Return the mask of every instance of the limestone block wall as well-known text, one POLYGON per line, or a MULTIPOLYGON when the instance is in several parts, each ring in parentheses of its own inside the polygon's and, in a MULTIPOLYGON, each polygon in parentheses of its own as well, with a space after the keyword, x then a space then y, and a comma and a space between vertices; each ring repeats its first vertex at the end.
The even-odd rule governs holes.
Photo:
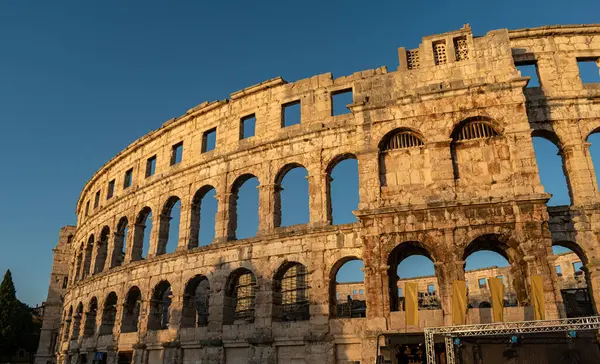
MULTIPOLYGON (((76 206, 78 221, 69 250, 69 283, 62 306, 62 329, 57 361, 76 363, 80 355, 106 351, 111 364, 121 355, 140 363, 205 361, 227 363, 321 362, 326 363, 375 362, 379 335, 388 332, 420 332, 426 326, 451 324, 451 282, 465 277, 464 260, 478 250, 495 250, 507 258, 519 307, 511 308, 510 318, 525 319, 530 313, 529 276, 543 275, 547 318, 564 315, 551 245, 570 246, 582 259, 597 310, 600 299, 598 237, 598 186, 588 150, 587 137, 600 128, 599 87, 580 83, 576 57, 600 57, 600 24, 489 31, 485 36, 473 36, 470 28, 425 37, 417 50, 398 49, 400 67, 393 72, 384 67, 334 79, 329 73, 290 83, 276 78, 231 94, 228 100, 204 102, 132 143, 98 170, 85 185, 76 206), (420 325, 408 328, 398 307, 396 267, 405 257, 422 253, 434 261, 442 309, 420 314, 420 325), (531 136, 544 136, 556 142, 561 151, 573 201, 571 206, 547 209, 548 195, 541 186, 531 136), (335 315, 334 276, 342 263, 355 258, 364 261, 367 318, 340 318, 335 315), (359 190, 358 222, 346 225, 332 225, 331 168, 348 157, 358 160, 359 190), (308 172, 310 223, 281 228, 278 195, 282 175, 293 166, 303 166, 308 172), (292 263, 300 263, 307 271, 308 316, 292 321, 280 319, 281 281, 292 263), (236 240, 236 192, 242 182, 253 176, 259 180, 259 223, 256 237, 236 240), (189 283, 199 275, 209 283, 207 325, 187 328, 182 325, 189 283), (218 206, 213 244, 197 247, 198 199, 214 187, 218 206), (232 282, 251 272, 253 310, 243 319, 232 319, 232 282), (93 335, 79 335, 72 341, 73 321, 81 302, 84 322, 95 298, 97 303, 93 335), (172 204, 181 200, 181 220, 176 251, 164 252, 172 204), (536 62, 542 87, 531 89, 516 66, 536 62), (284 128, 281 116, 284 106, 300 101, 301 123, 284 128), (351 90, 353 100, 345 114, 332 115, 335 94, 351 90), (142 258, 141 233, 148 213, 153 215, 148 256, 142 258), (256 117, 255 136, 241 139, 241 121, 252 114, 256 117), (182 162, 172 164, 173 147, 183 145, 182 162), (155 174, 147 175, 148 160, 156 159, 155 174), (138 330, 130 333, 131 315, 135 311, 138 330), (215 149, 208 150, 208 136, 216 134, 215 149), (127 301, 133 286, 139 289, 140 297, 127 301), (157 317, 163 318, 159 327, 148 323, 157 317), (163 312, 163 303, 170 300, 170 306, 163 312)), ((473 323, 481 316, 470 313, 473 323)))

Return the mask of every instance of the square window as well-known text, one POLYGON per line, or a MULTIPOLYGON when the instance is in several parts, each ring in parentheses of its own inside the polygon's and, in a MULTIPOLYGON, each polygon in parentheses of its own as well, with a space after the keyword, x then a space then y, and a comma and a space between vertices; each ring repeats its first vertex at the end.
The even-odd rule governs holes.
POLYGON ((486 282, 486 278, 481 278, 478 280, 479 288, 486 288, 487 286, 486 282))
POLYGON ((183 142, 180 142, 172 146, 171 153, 170 165, 172 166, 180 163, 182 159, 183 147, 183 142))
POLYGON ((113 179, 108 183, 107 194, 107 200, 113 197, 114 193, 115 184, 115 180, 113 179))
POLYGON ((575 273, 577 273, 577 272, 582 270, 582 265, 581 261, 576 261, 578 262, 573 262, 573 268, 575 273))
POLYGON ((252 114, 242 118, 240 121, 240 140, 254 136, 255 134, 256 117, 255 114, 252 114))
POLYGON ((296 101, 292 102, 282 105, 282 127, 285 127, 293 125, 300 124, 301 122, 301 104, 300 99, 296 101))
POLYGON ((214 150, 216 146, 216 128, 214 128, 204 132, 203 136, 202 153, 208 152, 214 150))
POLYGON ((146 166, 145 177, 147 178, 154 175, 156 170, 156 165, 157 159, 156 155, 153 156, 147 159, 146 166))
POLYGON ((353 103, 353 95, 352 90, 350 87, 349 89, 345 89, 337 91, 331 93, 332 107, 332 116, 335 116, 349 113, 352 111, 346 106, 353 103))
POLYGON ((594 83, 600 83, 600 57, 591 58, 578 58, 577 61, 580 77, 583 84, 594 83))
POLYGON ((430 294, 436 293, 435 292, 435 288, 434 284, 428 284, 427 288, 427 292, 430 294))
POLYGON ((398 295, 399 297, 403 297, 403 291, 401 287, 399 288, 398 289, 398 295))
POLYGON ((540 87, 540 83, 538 74, 537 69, 537 62, 524 62, 522 63, 515 63, 516 68, 518 69, 523 77, 531 77, 526 87, 529 88, 540 87))
POLYGON ((132 181, 133 167, 125 172, 124 179, 123 187, 124 189, 128 188, 132 185, 132 181))
POLYGON ((558 276, 560 277, 564 274, 562 274, 562 269, 560 265, 556 265, 555 268, 558 276))
POLYGON ((359 292, 359 294, 363 295, 364 294, 364 290, 362 289, 360 289, 359 292))
POLYGON ((85 216, 88 216, 89 212, 90 202, 89 199, 86 203, 85 210, 85 216))
POLYGON ((100 199, 100 190, 96 192, 94 202, 94 209, 98 207, 100 199))
POLYGON ((357 290, 355 288, 353 291, 353 295, 356 295, 357 294, 357 290))

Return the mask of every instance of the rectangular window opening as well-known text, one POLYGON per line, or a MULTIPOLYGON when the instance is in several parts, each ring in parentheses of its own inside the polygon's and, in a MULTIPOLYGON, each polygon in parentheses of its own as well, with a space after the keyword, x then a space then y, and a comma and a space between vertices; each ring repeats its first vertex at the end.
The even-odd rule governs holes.
POLYGON ((353 95, 352 90, 350 87, 349 89, 345 89, 337 91, 331 93, 332 107, 332 116, 343 115, 351 112, 347 105, 353 104, 353 95))
POLYGON ((353 290, 353 295, 356 295, 357 294, 357 290, 355 290, 357 289, 353 290))
POLYGON ((398 288, 398 295, 399 297, 403 297, 403 292, 402 288, 398 288))
POLYGON ((115 180, 114 179, 110 181, 109 180, 107 191, 107 200, 113 197, 114 193, 115 184, 115 180))
POLYGON ((157 159, 156 155, 153 156, 147 159, 146 166, 145 177, 147 178, 154 175, 156 171, 156 165, 157 159))
POLYGON ((577 261, 572 264, 573 265, 574 273, 576 273, 582 270, 582 263, 581 261, 577 261))
POLYGON ((286 127, 302 123, 301 122, 301 104, 300 99, 296 101, 292 102, 282 105, 282 127, 286 127))
POLYGON ((431 294, 435 293, 435 288, 434 284, 430 284, 427 286, 427 290, 429 294, 431 294))
POLYGON ((479 288, 486 288, 487 284, 486 283, 486 278, 481 278, 478 280, 479 288))
POLYGON ((216 146, 216 128, 214 128, 204 132, 203 136, 202 149, 202 153, 208 152, 214 150, 216 146))
POLYGON ((518 69, 523 77, 531 77, 526 87, 527 88, 532 88, 541 86, 538 73, 537 63, 535 62, 529 62, 515 63, 516 68, 518 69))
POLYGON ((579 70, 579 74, 583 84, 600 83, 600 57, 588 57, 584 58, 577 58, 577 62, 579 70))
POLYGON ((172 166, 180 163, 182 159, 183 149, 183 142, 180 142, 172 146, 171 153, 170 165, 172 166))
POLYGON ((89 212, 90 202, 89 199, 86 203, 85 210, 85 216, 88 216, 89 212))
POLYGON ((251 114, 242 118, 240 121, 240 140, 255 136, 256 117, 255 114, 251 114))
POLYGON ((131 168, 125 172, 123 186, 124 189, 129 188, 132 184, 132 182, 133 168, 131 168))
POLYGON ((560 278, 563 274, 562 273, 562 269, 560 265, 557 265, 555 266, 557 274, 560 278))
POLYGON ((94 209, 95 209, 99 206, 100 198, 100 190, 96 192, 94 200, 94 209))
POLYGON ((457 62, 460 61, 466 60, 469 58, 467 41, 466 36, 460 36, 462 37, 457 37, 453 39, 454 46, 455 50, 455 58, 457 62))

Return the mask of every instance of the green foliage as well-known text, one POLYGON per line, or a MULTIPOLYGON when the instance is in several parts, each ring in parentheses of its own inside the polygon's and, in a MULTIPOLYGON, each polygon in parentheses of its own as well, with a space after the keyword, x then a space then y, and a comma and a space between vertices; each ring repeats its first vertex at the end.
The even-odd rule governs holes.
POLYGON ((31 310, 28 306, 19 301, 16 297, 16 292, 12 277, 10 270, 8 269, 0 286, 0 362, 10 361, 10 357, 14 355, 20 348, 28 352, 35 352, 37 348, 41 326, 40 322, 34 321, 31 310))

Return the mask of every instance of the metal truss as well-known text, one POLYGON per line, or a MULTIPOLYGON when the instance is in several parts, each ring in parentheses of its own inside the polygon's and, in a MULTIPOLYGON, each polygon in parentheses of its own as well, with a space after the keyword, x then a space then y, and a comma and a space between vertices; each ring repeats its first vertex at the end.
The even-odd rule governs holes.
POLYGON ((458 337, 493 336, 504 335, 525 334, 544 333, 589 330, 596 330, 600 329, 600 316, 593 316, 591 317, 571 318, 563 319, 497 323, 470 325, 448 326, 444 327, 426 328, 424 330, 428 364, 435 364, 434 335, 441 335, 445 337, 447 364, 454 364, 454 345, 453 338, 458 337))

